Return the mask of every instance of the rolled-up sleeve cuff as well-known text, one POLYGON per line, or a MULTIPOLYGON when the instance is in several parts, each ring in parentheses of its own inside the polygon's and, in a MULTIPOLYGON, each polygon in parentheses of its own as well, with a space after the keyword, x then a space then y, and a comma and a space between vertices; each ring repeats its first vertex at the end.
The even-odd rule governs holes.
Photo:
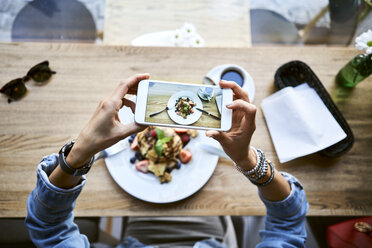
POLYGON ((35 197, 34 201, 36 213, 40 218, 46 219, 50 219, 51 216, 56 219, 65 217, 71 212, 74 207, 76 199, 79 195, 82 189, 85 184, 86 180, 85 176, 83 176, 79 184, 73 188, 69 189, 65 189, 59 188, 53 185, 49 180, 49 176, 59 163, 57 154, 54 154, 44 157, 38 166, 37 171, 37 185, 30 197, 35 197))
POLYGON ((291 187, 291 191, 289 195, 283 200, 279 201, 272 201, 266 200, 259 192, 259 196, 266 206, 267 210, 267 214, 282 218, 290 217, 296 215, 301 213, 299 212, 307 212, 308 206, 306 199, 305 190, 304 192, 303 187, 299 181, 299 180, 290 174, 285 172, 281 172, 284 178, 289 182, 291 187))

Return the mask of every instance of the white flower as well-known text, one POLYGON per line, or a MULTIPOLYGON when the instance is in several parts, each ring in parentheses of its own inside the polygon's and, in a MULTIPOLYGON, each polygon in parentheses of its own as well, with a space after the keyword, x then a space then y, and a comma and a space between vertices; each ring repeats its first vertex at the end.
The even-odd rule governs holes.
POLYGON ((355 41, 356 41, 356 48, 360 50, 364 50, 365 49, 367 54, 372 54, 372 30, 368 30, 368 31, 363 33, 359 36, 357 37, 355 41))
POLYGON ((191 37, 189 41, 190 41, 190 46, 193 47, 203 47, 205 42, 204 43, 204 39, 198 34, 196 34, 192 37, 191 37))
POLYGON ((184 23, 184 25, 179 29, 175 30, 171 39, 172 43, 174 46, 185 47, 203 47, 205 42, 203 38, 196 32, 196 30, 195 26, 191 23, 184 23))
POLYGON ((179 29, 176 29, 174 33, 172 39, 172 43, 176 46, 182 46, 184 42, 184 38, 183 31, 179 29))
POLYGON ((184 24, 181 29, 183 33, 185 38, 187 39, 191 37, 196 34, 196 30, 195 26, 191 23, 184 23, 184 24))

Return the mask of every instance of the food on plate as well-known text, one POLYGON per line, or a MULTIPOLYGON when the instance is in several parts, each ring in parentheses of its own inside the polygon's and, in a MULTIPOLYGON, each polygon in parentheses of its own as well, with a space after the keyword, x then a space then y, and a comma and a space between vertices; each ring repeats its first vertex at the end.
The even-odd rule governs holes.
POLYGON ((143 160, 142 160, 136 163, 135 165, 136 169, 144 173, 147 173, 148 172, 149 162, 150 164, 149 160, 145 160, 147 159, 143 160))
POLYGON ((187 163, 191 160, 192 156, 191 152, 189 150, 185 150, 183 149, 180 154, 179 157, 182 163, 187 163))
POLYGON ((176 108, 175 110, 176 114, 180 115, 181 116, 185 119, 187 119, 187 116, 195 112, 193 108, 196 106, 196 103, 192 101, 189 97, 180 97, 180 98, 176 100, 175 106, 176 108))
POLYGON ((178 169, 181 167, 181 163, 187 163, 192 159, 192 155, 190 151, 182 148, 191 140, 189 139, 196 137, 198 133, 196 130, 180 129, 175 129, 164 127, 155 127, 151 126, 134 136, 132 136, 128 139, 131 144, 131 149, 135 151, 135 155, 130 160, 131 164, 135 164, 135 168, 142 173, 146 173, 150 172, 157 176, 161 183, 166 183, 171 181, 171 171, 174 169, 178 169))

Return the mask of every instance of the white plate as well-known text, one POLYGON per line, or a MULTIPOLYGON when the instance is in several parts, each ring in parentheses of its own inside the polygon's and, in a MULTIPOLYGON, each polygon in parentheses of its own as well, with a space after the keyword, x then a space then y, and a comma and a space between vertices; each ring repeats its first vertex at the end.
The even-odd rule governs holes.
POLYGON ((168 105, 169 110, 167 111, 170 118, 175 122, 182 125, 189 125, 194 123, 201 117, 202 113, 202 112, 196 110, 195 107, 197 107, 201 109, 203 109, 203 107, 202 103, 200 99, 197 95, 192 92, 188 91, 181 91, 172 95, 168 101, 167 107, 168 105), (191 99, 196 105, 194 108, 194 113, 188 115, 186 119, 176 113, 176 111, 175 107, 176 101, 181 97, 187 97, 191 99))
POLYGON ((130 42, 134 46, 161 46, 159 47, 165 46, 174 47, 175 45, 172 41, 172 39, 175 33, 175 30, 167 30, 165 31, 149 33, 137 37, 130 42))
MULTIPOLYGON (((205 131, 199 131, 199 135, 188 143, 187 147, 192 153, 192 160, 187 164, 182 165, 180 169, 174 169, 171 174, 172 176, 172 182, 161 184, 153 174, 145 174, 136 170, 134 165, 129 162, 130 158, 134 156, 134 152, 129 148, 117 154, 105 159, 106 164, 110 174, 118 185, 129 194, 141 200, 153 203, 168 203, 181 200, 195 193, 204 186, 212 175, 216 167, 218 160, 218 156, 209 153, 199 148, 198 143, 204 143, 217 142, 205 136, 205 131)), ((133 121, 133 115, 128 107, 124 107, 119 113, 119 117, 123 123, 127 123, 133 121)), ((128 142, 128 138, 120 142, 128 142)))

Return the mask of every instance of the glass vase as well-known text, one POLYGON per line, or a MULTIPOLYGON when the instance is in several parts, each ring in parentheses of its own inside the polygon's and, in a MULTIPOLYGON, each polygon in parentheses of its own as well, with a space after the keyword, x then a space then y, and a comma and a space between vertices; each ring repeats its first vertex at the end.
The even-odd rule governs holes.
POLYGON ((340 85, 347 87, 354 87, 360 82, 369 76, 372 72, 372 54, 361 54, 356 56, 351 60, 341 69, 337 75, 336 80, 336 82, 340 85))

